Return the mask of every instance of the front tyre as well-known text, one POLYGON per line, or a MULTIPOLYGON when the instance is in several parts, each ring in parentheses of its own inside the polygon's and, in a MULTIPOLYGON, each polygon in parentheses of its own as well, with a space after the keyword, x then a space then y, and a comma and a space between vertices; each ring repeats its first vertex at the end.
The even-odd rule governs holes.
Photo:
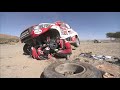
POLYGON ((24 54, 26 55, 30 55, 31 47, 30 45, 26 44, 25 44, 23 48, 24 54))

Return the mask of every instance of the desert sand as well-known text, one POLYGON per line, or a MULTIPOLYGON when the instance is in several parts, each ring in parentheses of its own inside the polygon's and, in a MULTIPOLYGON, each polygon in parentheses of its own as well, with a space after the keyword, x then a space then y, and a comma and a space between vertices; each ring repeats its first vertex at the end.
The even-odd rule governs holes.
MULTIPOLYGON (((53 58, 49 60, 39 60, 33 59, 28 55, 23 55, 23 43, 16 43, 15 45, 1 44, 0 45, 0 78, 40 78, 40 76, 44 69, 46 67, 50 64, 57 60, 66 60, 64 59, 57 59, 53 58)), ((103 55, 109 55, 113 56, 120 57, 120 43, 99 43, 85 42, 81 42, 80 46, 74 50, 73 49, 73 54, 71 55, 70 60, 74 60, 75 58, 79 56, 80 53, 91 52, 94 54, 103 55)), ((118 66, 117 65, 116 70, 118 71, 113 70, 115 73, 118 72, 119 75, 120 71, 120 67, 118 66)), ((89 59, 88 61, 90 61, 89 59)), ((89 64, 91 64, 90 62, 89 64)))

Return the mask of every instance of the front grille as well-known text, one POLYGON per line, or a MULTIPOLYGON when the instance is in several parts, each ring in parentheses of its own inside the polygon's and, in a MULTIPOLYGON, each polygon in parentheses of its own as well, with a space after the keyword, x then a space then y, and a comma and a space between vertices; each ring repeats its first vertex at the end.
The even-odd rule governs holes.
POLYGON ((29 36, 20 40, 25 43, 30 41, 31 40, 32 40, 31 36, 29 36))
POLYGON ((30 34, 31 30, 29 28, 27 29, 21 33, 20 38, 21 40, 25 38, 30 36, 30 34))
POLYGON ((30 40, 31 38, 31 34, 32 28, 29 28, 27 29, 21 33, 20 38, 22 42, 25 42, 30 40))

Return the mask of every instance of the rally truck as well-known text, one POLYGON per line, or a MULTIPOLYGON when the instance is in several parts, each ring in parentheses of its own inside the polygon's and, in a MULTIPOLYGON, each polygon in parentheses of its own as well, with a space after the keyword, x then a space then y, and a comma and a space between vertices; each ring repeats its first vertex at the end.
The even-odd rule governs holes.
MULTIPOLYGON (((78 33, 74 30, 66 23, 61 21, 55 21, 57 22, 49 23, 42 23, 35 25, 32 26, 24 30, 20 35, 20 39, 22 43, 26 43, 25 44, 23 48, 24 53, 29 54, 30 54, 30 49, 32 46, 36 47, 41 45, 44 44, 44 39, 45 41, 48 36, 53 40, 57 38, 55 37, 59 37, 68 41, 69 42, 71 43, 69 44, 76 46, 74 47, 78 47, 80 44, 80 39, 78 33)), ((52 43, 51 46, 53 48, 55 48, 55 43, 52 43)))

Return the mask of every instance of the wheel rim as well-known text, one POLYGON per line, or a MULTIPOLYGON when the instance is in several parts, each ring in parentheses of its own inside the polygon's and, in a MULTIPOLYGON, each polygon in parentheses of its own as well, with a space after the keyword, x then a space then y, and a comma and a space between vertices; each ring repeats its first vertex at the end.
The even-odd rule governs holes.
POLYGON ((55 70, 57 72, 65 76, 69 76, 73 75, 80 74, 84 73, 86 70, 86 68, 81 65, 73 64, 65 63, 67 64, 62 64, 56 67, 55 70))

